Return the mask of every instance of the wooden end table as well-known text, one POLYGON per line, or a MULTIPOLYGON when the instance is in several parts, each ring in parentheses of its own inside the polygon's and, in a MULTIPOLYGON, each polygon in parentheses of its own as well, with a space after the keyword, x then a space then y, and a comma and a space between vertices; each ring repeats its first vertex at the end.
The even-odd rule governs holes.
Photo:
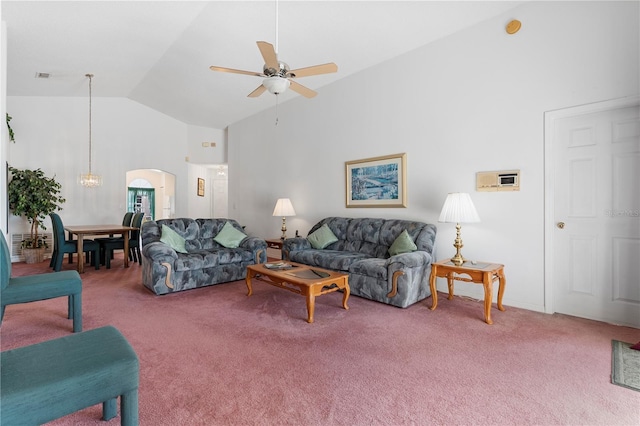
POLYGON ((435 310, 437 306, 436 278, 439 277, 447 278, 448 288, 448 300, 453 299, 454 289, 454 280, 482 284, 484 288, 484 319, 487 324, 493 324, 491 317, 491 311, 493 291, 493 283, 496 279, 499 280, 499 286, 497 302, 497 306, 500 311, 506 311, 502 305, 502 300, 506 284, 506 279, 504 273, 504 265, 485 262, 473 262, 465 261, 462 265, 458 266, 452 263, 450 259, 436 262, 432 264, 430 279, 430 286, 432 298, 432 303, 431 310, 435 310))
POLYGON ((247 267, 246 279, 245 279, 248 290, 248 296, 252 296, 252 278, 260 278, 260 280, 271 285, 288 290, 294 293, 305 296, 308 316, 307 323, 313 323, 314 319, 315 297, 343 289, 343 298, 342 305, 345 310, 349 309, 347 303, 350 293, 350 288, 348 282, 348 274, 291 262, 285 262, 293 266, 293 268, 284 270, 269 269, 264 266, 266 264, 254 264, 247 267))
POLYGON ((281 259, 282 257, 282 249, 284 240, 280 238, 276 239, 267 239, 265 240, 267 244, 267 248, 279 250, 280 254, 279 258, 281 259))

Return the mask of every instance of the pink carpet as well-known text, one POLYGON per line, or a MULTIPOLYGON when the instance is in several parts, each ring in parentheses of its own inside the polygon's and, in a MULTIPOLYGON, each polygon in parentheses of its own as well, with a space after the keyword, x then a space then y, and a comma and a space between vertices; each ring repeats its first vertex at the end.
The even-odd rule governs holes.
MULTIPOLYGON (((303 297, 256 281, 251 298, 243 281, 157 297, 141 285, 141 266, 123 269, 121 256, 112 261, 112 270, 88 268, 83 276, 83 317, 85 330, 112 324, 125 335, 141 358, 140 419, 142 425, 640 425, 640 393, 611 384, 611 339, 633 342, 640 340, 640 330, 561 315, 549 315, 508 307, 505 313, 494 308, 492 327, 482 321, 482 303, 458 297, 449 302, 443 294, 437 310, 430 311, 431 298, 404 310, 352 296, 347 311, 342 309, 340 292, 316 298, 315 324, 306 323, 306 309, 303 297)), ((2 351, 70 334, 72 321, 66 319, 66 299, 8 306, 0 331, 2 351)), ((119 417, 107 423, 100 421, 101 405, 96 405, 51 423, 57 425, 119 424, 119 417)), ((14 264, 13 276, 48 271, 48 262, 37 265, 14 264)), ((64 269, 76 267, 65 262, 64 269)))

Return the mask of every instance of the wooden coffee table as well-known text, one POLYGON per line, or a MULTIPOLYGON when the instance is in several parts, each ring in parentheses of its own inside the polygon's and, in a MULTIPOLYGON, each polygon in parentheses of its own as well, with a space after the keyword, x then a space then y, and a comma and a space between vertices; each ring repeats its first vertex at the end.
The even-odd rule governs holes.
POLYGON ((247 266, 246 283, 248 290, 248 296, 252 296, 252 279, 257 278, 261 281, 286 290, 305 296, 306 300, 308 316, 307 323, 313 323, 314 319, 315 297, 340 290, 343 290, 343 298, 342 305, 345 310, 348 310, 347 302, 350 294, 350 288, 348 282, 348 274, 291 262, 286 262, 294 267, 285 270, 269 269, 262 264, 256 264, 247 266))

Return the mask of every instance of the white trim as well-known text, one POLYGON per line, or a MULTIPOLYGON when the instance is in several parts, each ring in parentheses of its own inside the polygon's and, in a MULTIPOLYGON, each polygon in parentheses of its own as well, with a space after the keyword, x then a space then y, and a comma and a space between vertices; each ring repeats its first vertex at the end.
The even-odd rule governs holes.
POLYGON ((555 223, 554 216, 554 190, 553 180, 554 160, 552 147, 555 141, 553 132, 555 121, 563 118, 614 109, 640 105, 640 96, 632 96, 550 111, 544 112, 544 306, 545 312, 550 314, 555 312, 553 304, 555 287, 553 280, 554 263, 553 239, 555 223))

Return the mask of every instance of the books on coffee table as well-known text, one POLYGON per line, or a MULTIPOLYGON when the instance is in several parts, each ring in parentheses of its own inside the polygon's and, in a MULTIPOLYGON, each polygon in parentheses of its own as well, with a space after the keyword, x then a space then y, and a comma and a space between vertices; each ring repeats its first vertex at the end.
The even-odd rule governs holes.
POLYGON ((274 263, 265 263, 264 265, 267 269, 276 270, 286 270, 291 269, 295 266, 285 262, 276 262, 274 263))

